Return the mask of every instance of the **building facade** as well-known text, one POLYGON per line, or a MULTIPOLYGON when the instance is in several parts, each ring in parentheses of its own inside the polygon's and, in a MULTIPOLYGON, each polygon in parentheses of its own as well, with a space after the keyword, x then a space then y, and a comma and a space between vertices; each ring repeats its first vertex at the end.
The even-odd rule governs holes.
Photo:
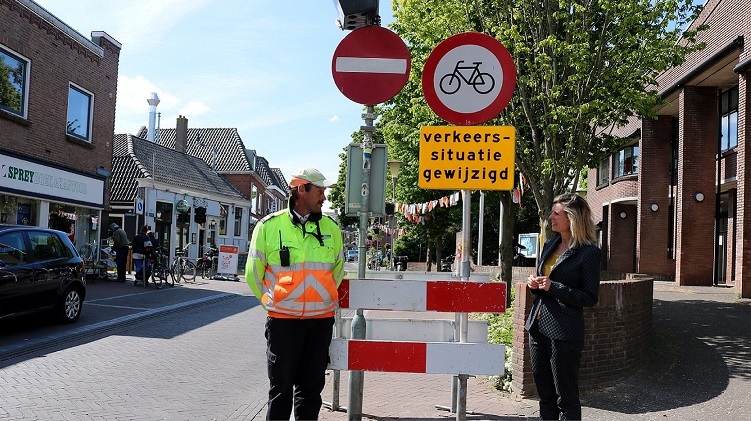
POLYGON ((247 247, 248 235, 247 225, 248 212, 247 199, 201 159, 132 135, 115 135, 114 142, 111 203, 112 207, 108 222, 117 222, 127 230, 130 238, 134 237, 139 227, 146 225, 151 226, 162 249, 172 258, 177 250, 186 249, 188 257, 195 258, 208 251, 208 246, 235 245, 242 249, 247 247))
POLYGON ((746 37, 751 39, 751 11, 746 0, 707 0, 702 13, 692 25, 706 24, 709 29, 700 32, 697 41, 706 43, 706 48, 690 55, 684 64, 666 72, 658 78, 658 91, 668 104, 657 110, 658 118, 654 120, 635 121, 618 129, 628 145, 613 153, 588 173, 588 197, 600 230, 600 240, 603 251, 603 270, 646 273, 660 278, 671 279, 681 285, 725 285, 734 287, 739 297, 751 298, 751 208, 746 207, 746 197, 751 197, 751 150, 746 142, 751 139, 750 101, 751 53, 744 45, 746 37))
POLYGON ((2 170, 0 181, 0 222, 55 228, 67 232, 78 248, 101 237, 101 213, 109 206, 107 193, 111 164, 119 58, 121 44, 104 32, 92 32, 90 39, 83 36, 31 0, 0 0, 0 163, 2 170))

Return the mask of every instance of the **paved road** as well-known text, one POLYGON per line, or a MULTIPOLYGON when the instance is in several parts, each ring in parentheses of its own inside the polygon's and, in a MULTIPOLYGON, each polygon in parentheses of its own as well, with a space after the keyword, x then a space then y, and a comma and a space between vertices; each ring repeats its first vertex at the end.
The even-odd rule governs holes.
MULTIPOLYGON (((51 347, 33 346, 30 353, 20 353, 4 338, 0 350, 1 355, 19 354, 0 363, 0 419, 67 420, 249 420, 264 412, 267 390, 263 331, 264 313, 247 291, 247 284, 210 281, 202 285, 161 290, 136 288, 130 284, 94 284, 88 289, 96 294, 96 290, 118 288, 123 292, 107 298, 95 298, 84 307, 90 319, 78 327, 79 332, 95 326, 85 334, 63 336, 58 332, 59 344, 51 347), (203 300, 204 304, 171 311, 175 295, 196 301, 215 295, 215 300, 203 300), (93 315, 103 311, 123 312, 109 327, 88 323, 99 318, 93 315)), ((41 331, 57 330, 40 322, 41 331)), ((24 332, 14 332, 11 336, 20 337, 24 332)), ((39 331, 32 327, 30 337, 39 331)))

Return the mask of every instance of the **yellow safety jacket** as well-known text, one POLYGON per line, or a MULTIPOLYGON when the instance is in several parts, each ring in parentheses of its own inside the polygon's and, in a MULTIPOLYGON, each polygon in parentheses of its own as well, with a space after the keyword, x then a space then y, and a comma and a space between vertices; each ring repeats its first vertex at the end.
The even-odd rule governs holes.
POLYGON ((245 272, 246 279, 251 289, 271 317, 288 318, 312 318, 333 317, 335 311, 338 307, 338 297, 337 288, 343 277, 345 259, 340 228, 334 220, 327 216, 322 216, 319 222, 309 220, 302 225, 292 211, 288 208, 269 215, 257 223, 252 236, 245 272), (285 247, 289 254, 289 266, 281 266, 285 247))

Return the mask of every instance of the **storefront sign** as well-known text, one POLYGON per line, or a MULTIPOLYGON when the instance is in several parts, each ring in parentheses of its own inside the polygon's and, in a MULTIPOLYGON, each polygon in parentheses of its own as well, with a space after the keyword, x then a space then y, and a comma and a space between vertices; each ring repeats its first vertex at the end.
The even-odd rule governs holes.
POLYGON ((104 201, 104 180, 98 179, 2 154, 0 154, 0 188, 66 202, 80 203, 97 207, 103 207, 104 201))
POLYGON ((239 247, 232 245, 220 245, 219 250, 219 262, 217 271, 218 273, 233 274, 237 274, 238 259, 239 247))
POLYGON ((176 204, 176 208, 177 212, 182 213, 184 213, 188 211, 189 207, 187 200, 182 199, 184 200, 179 200, 176 204))

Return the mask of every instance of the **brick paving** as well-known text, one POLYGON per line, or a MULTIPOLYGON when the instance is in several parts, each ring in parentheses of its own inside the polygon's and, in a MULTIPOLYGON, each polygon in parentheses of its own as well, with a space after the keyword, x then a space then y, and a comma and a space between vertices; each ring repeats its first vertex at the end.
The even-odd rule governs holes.
MULTIPOLYGON (((83 317, 75 326, 64 326, 39 323, 24 329, 12 329, 7 321, 0 324, 0 420, 264 420, 267 388, 263 331, 265 316, 244 282, 207 281, 158 290, 137 288, 131 284, 91 283, 83 317)), ((747 322, 751 309, 751 300, 737 300, 730 288, 678 287, 670 283, 656 282, 654 298, 654 343, 652 355, 646 356, 645 367, 624 380, 583 394, 583 418, 593 420, 724 420, 751 419, 751 349, 751 333, 747 322)), ((364 376, 363 420, 433 420, 454 419, 457 415, 435 408, 450 405, 451 376, 368 372, 364 376)), ((495 390, 487 377, 469 377, 467 392, 467 420, 515 420, 536 417, 537 401, 512 399, 495 390)), ((341 372, 339 406, 347 406, 348 372, 341 372)), ((348 420, 346 412, 322 410, 320 420, 348 420)), ((329 371, 323 397, 328 402, 333 401, 333 374, 329 371)))

